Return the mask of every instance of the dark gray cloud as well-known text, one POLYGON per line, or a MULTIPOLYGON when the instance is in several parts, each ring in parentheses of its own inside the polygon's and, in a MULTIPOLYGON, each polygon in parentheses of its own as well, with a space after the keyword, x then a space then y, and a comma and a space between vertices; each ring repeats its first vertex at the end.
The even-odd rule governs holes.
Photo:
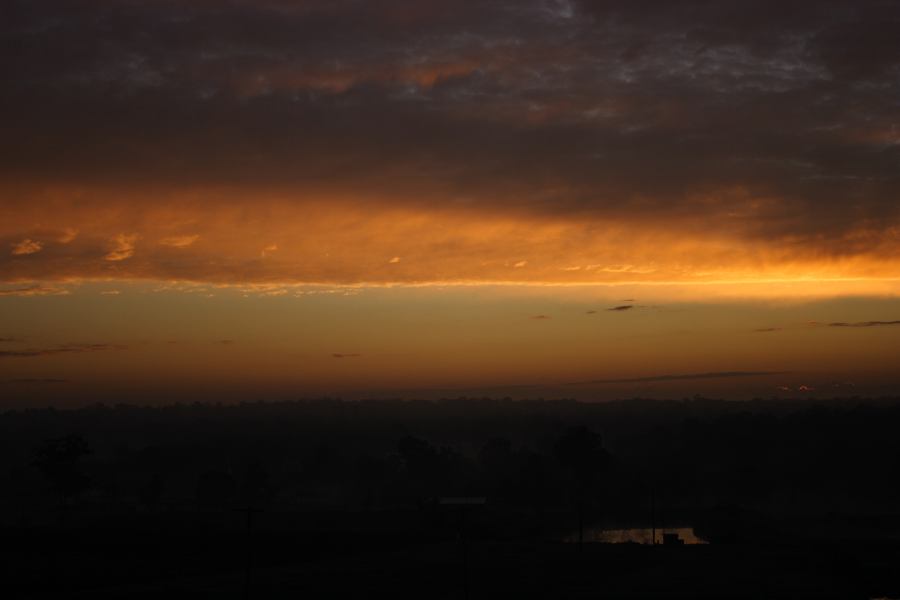
POLYGON ((900 325, 900 320, 894 320, 892 321, 875 321, 853 322, 833 322, 828 324, 829 327, 839 327, 860 328, 888 326, 900 325))
MULTIPOLYGON (((900 325, 900 320, 887 320, 885 321, 871 321, 849 322, 838 322, 822 323, 814 321, 807 322, 807 325, 811 327, 819 327, 848 328, 865 328, 891 326, 900 325)), ((755 332, 763 333, 772 332, 778 332, 786 329, 783 327, 766 327, 752 330, 755 332)))
POLYGON ((896 111, 900 96, 900 2, 892 0, 726 1, 524 0, 520 2, 439 0, 235 1, 230 2, 8 0, 0 11, 0 68, 5 84, 0 99, 0 177, 8 186, 55 181, 85 185, 135 185, 162 190, 188 185, 291 186, 302 192, 383 193, 396 202, 465 203, 488 209, 682 219, 713 213, 744 235, 776 239, 781 237, 843 255, 877 247, 878 236, 839 236, 859 226, 878 232, 898 222, 900 139, 896 111))
POLYGON ((73 354, 88 353, 111 350, 122 350, 127 349, 127 346, 110 344, 65 344, 47 348, 30 348, 18 350, 0 350, 0 359, 5 358, 24 358, 50 356, 65 354, 73 354))
POLYGON ((331 356, 336 359, 361 357, 362 355, 358 353, 333 353, 331 356))
POLYGON ((633 309, 636 307, 633 305, 620 305, 618 306, 617 306, 606 309, 607 311, 620 312, 628 311, 633 309))
POLYGON ((19 378, 5 381, 5 383, 12 384, 34 384, 38 385, 45 384, 55 384, 68 383, 68 379, 48 378, 19 378))
POLYGON ((712 379, 729 378, 757 377, 764 376, 781 375, 789 373, 789 371, 728 371, 724 372, 714 372, 687 374, 671 374, 632 378, 597 380, 573 383, 572 385, 605 384, 666 382, 671 381, 712 379))

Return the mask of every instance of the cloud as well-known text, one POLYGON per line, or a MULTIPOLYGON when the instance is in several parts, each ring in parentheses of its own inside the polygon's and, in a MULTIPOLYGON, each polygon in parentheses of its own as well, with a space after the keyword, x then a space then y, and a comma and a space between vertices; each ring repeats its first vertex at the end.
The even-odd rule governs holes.
POLYGON ((635 308, 635 306, 633 305, 621 305, 606 309, 607 311, 622 312, 631 310, 635 308))
POLYGON ((116 262, 126 260, 132 257, 135 251, 135 246, 138 236, 134 234, 122 234, 120 233, 110 240, 110 250, 104 257, 106 261, 116 262))
POLYGON ((875 321, 853 322, 833 322, 828 324, 828 327, 864 328, 873 327, 900 325, 900 320, 895 320, 891 321, 875 321))
POLYGON ((606 283, 862 278, 875 280, 896 277, 898 263, 897 101, 900 97, 898 3, 822 0, 814 13, 795 0, 784 6, 769 0, 659 2, 640 9, 625 0, 566 2, 388 1, 380 2, 139 2, 19 3, 4 14, 4 40, 17 51, 1 59, 7 83, 0 104, 0 193, 4 199, 3 241, 66 239, 26 261, 0 257, 0 281, 28 281, 110 277, 242 283, 276 281, 325 284, 464 282, 606 283), (155 242, 134 255, 134 242, 106 245, 123 232, 163 241, 187 226, 204 240, 174 255, 155 242), (273 261, 257 261, 267 240, 292 240, 273 261), (30 233, 36 222, 50 231, 82 231, 76 238, 30 233), (395 255, 417 258, 388 268, 385 259, 395 255), (541 260, 513 270, 523 256, 541 256, 541 260))
POLYGON ((7 296, 29 297, 30 296, 48 296, 69 295, 71 291, 63 287, 39 285, 33 285, 31 286, 8 289, 0 289, 0 297, 7 296))
POLYGON ((18 343, 23 341, 22 339, 18 338, 0 337, 0 343, 18 343))
POLYGON ((128 347, 123 345, 103 344, 65 344, 47 348, 36 349, 32 348, 20 350, 0 350, 0 358, 26 358, 58 355, 65 354, 74 354, 89 353, 113 350, 124 350, 128 347))
POLYGON ((527 260, 522 260, 515 263, 514 263, 513 267, 518 269, 527 266, 528 262, 527 260))
POLYGON ((595 314, 598 312, 595 310, 590 310, 586 311, 586 314, 595 314))
POLYGON ((61 244, 66 244, 70 243, 75 240, 79 233, 78 229, 70 228, 65 228, 58 236, 56 239, 57 242, 61 244))
POLYGON ((671 374, 631 378, 616 379, 596 380, 574 383, 569 385, 606 384, 633 383, 646 383, 675 381, 732 378, 757 377, 788 374, 790 371, 726 371, 724 372, 716 372, 685 374, 671 374))
MULTIPOLYGON (((783 385, 776 386, 776 390, 784 392, 791 392, 793 391, 806 393, 815 391, 816 387, 810 385, 802 384, 794 388, 783 385)), ((829 387, 837 389, 846 389, 855 388, 854 384, 850 383, 845 384, 843 383, 836 383, 829 387)))
POLYGON ((333 353, 331 356, 336 359, 361 357, 363 355, 356 353, 333 353))
POLYGON ((50 378, 19 378, 15 379, 7 380, 3 383, 12 384, 56 384, 67 383, 70 381, 66 379, 50 378))
POLYGON ((217 340, 213 342, 215 344, 224 346, 228 346, 232 345, 236 342, 235 341, 230 339, 224 339, 220 340, 217 340))
POLYGON ((160 245, 176 248, 187 248, 194 244, 199 238, 199 234, 194 234, 192 235, 187 235, 173 236, 162 238, 159 242, 160 245))
POLYGON ((774 332, 781 331, 784 329, 780 327, 767 327, 765 328, 759 328, 752 330, 755 332, 763 333, 770 332, 774 332))
POLYGON ((268 245, 263 248, 260 254, 261 257, 264 258, 268 256, 274 252, 278 251, 279 248, 277 244, 273 243, 268 245))
POLYGON ((388 262, 390 264, 396 264, 400 262, 401 260, 401 258, 397 256, 393 256, 388 262))
POLYGON ((550 320, 552 317, 548 315, 541 314, 530 317, 533 320, 550 320))
POLYGON ((43 242, 33 240, 29 238, 27 238, 17 243, 13 244, 12 251, 12 255, 19 256, 34 254, 41 251, 43 248, 43 242))

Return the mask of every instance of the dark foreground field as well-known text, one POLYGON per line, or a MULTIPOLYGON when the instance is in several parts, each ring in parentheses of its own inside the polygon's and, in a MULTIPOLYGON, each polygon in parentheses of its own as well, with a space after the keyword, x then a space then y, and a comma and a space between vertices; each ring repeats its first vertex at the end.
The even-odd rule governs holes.
POLYGON ((899 542, 829 540, 718 544, 672 547, 631 544, 586 544, 581 551, 576 544, 475 539, 424 539, 411 535, 311 531, 286 533, 258 530, 248 540, 244 532, 219 533, 176 530, 126 531, 73 529, 64 534, 35 531, 4 531, 4 548, 19 550, 4 557, 5 580, 19 589, 22 597, 146 598, 179 597, 240 598, 361 598, 379 596, 401 598, 855 598, 898 597, 899 542))
POLYGON ((462 400, 423 403, 326 401, 232 406, 96 407, 75 411, 29 411, 0 414, 2 493, 0 497, 0 574, 9 598, 154 598, 167 597, 254 598, 505 598, 900 598, 900 440, 900 406, 894 399, 735 403, 696 399, 676 402, 632 401, 604 404, 462 400), (688 527, 708 545, 577 544, 580 524, 584 530, 688 527))

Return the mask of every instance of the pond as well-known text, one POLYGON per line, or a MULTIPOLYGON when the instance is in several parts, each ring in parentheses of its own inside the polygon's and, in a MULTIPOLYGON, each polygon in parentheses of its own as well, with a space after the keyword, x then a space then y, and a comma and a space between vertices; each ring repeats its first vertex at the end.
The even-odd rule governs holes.
MULTIPOLYGON (((608 529, 600 528, 586 528, 584 532, 584 541, 598 543, 629 543, 652 544, 652 528, 646 528, 608 529)), ((656 529, 656 543, 661 545, 664 533, 675 534, 686 544, 707 544, 708 542, 697 536, 692 527, 674 527, 676 528, 656 529)), ((578 543, 578 531, 564 537, 563 542, 578 543)))

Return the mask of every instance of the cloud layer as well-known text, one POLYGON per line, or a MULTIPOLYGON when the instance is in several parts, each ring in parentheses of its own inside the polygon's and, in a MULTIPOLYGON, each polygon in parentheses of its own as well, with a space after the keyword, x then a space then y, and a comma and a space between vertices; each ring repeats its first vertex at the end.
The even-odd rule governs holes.
POLYGON ((283 0, 216 2, 12 0, 4 5, 0 30, 0 69, 6 83, 0 99, 0 241, 0 279, 145 278, 223 282, 632 281, 685 281, 753 276, 887 277, 900 263, 900 130, 896 110, 900 96, 900 3, 891 0, 751 1, 628 2, 616 0, 435 1, 283 0))

